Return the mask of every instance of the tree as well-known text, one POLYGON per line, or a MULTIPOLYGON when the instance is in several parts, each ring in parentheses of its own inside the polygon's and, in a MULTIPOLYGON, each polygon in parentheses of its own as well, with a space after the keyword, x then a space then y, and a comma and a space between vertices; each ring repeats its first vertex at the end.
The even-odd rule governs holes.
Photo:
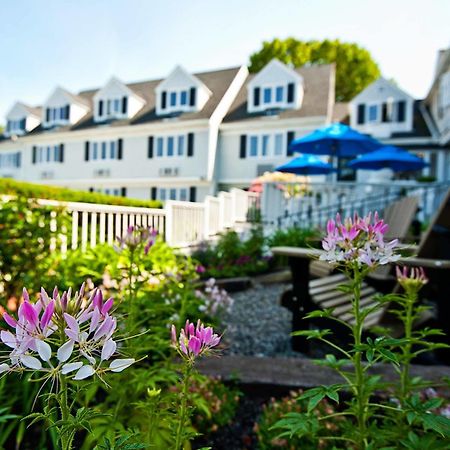
POLYGON ((285 63, 297 68, 306 65, 336 63, 336 101, 349 101, 368 85, 380 76, 379 67, 367 50, 354 43, 345 43, 338 40, 310 41, 302 41, 292 38, 288 38, 284 40, 276 39, 263 42, 261 49, 250 56, 250 72, 256 72, 263 68, 271 59, 276 58, 285 63))

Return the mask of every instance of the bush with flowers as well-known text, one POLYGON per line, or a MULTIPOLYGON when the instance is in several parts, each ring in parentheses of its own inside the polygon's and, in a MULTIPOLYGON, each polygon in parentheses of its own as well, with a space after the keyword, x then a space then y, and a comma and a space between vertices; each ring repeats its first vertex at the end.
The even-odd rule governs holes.
POLYGON ((384 242, 384 236, 389 226, 375 214, 361 218, 356 215, 342 221, 339 215, 327 223, 327 234, 322 243, 324 253, 320 258, 333 264, 347 276, 349 283, 340 286, 340 290, 349 294, 352 302, 352 320, 348 323, 333 316, 331 309, 317 311, 307 314, 307 318, 323 317, 336 321, 348 330, 353 342, 349 349, 340 347, 333 340, 331 330, 323 329, 299 331, 292 334, 305 336, 309 339, 319 339, 334 348, 342 358, 328 355, 320 364, 333 368, 342 378, 342 383, 314 388, 304 392, 298 400, 308 399, 308 410, 303 413, 288 413, 272 427, 280 432, 279 438, 306 439, 313 435, 322 441, 329 441, 333 448, 371 449, 418 448, 447 448, 450 435, 450 419, 436 413, 444 400, 438 398, 423 401, 417 391, 428 385, 425 380, 410 378, 410 362, 419 354, 446 346, 426 340, 431 336, 440 335, 439 330, 426 329, 414 330, 413 324, 425 307, 418 305, 419 292, 428 280, 422 268, 397 268, 397 279, 405 293, 379 297, 377 306, 364 307, 360 302, 362 281, 367 275, 379 266, 398 261, 397 241, 384 242), (404 338, 394 338, 388 335, 364 339, 363 332, 364 321, 369 315, 384 307, 386 302, 396 304, 394 312, 403 325, 404 338), (380 376, 371 373, 370 369, 378 362, 391 363, 398 374, 398 381, 394 387, 396 403, 384 402, 375 394, 386 389, 387 384, 380 376), (340 396, 344 391, 350 393, 351 397, 345 404, 343 410, 327 416, 317 417, 314 413, 317 405, 324 399, 340 404, 340 396), (352 426, 345 429, 340 433, 330 436, 324 426, 327 420, 341 416, 352 422, 352 426))

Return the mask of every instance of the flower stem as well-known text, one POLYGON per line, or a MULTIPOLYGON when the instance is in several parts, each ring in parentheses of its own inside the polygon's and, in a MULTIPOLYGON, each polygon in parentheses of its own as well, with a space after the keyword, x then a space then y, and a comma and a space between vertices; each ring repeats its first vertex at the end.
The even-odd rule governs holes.
POLYGON ((181 404, 178 413, 178 424, 177 428, 176 437, 175 450, 179 450, 182 449, 183 441, 183 428, 184 428, 187 416, 187 411, 188 389, 189 385, 190 377, 192 373, 192 362, 187 362, 184 370, 182 384, 183 388, 182 389, 181 404))
POLYGON ((404 319, 404 328, 406 343, 402 347, 403 361, 400 378, 400 399, 402 404, 403 404, 410 390, 410 380, 409 373, 411 357, 412 344, 411 340, 412 336, 413 316, 413 308, 417 297, 417 293, 407 292, 404 319))
MULTIPOLYGON (((366 414, 367 414, 368 402, 365 386, 364 368, 362 362, 362 350, 356 350, 353 358, 355 374, 354 392, 356 397, 356 416, 358 428, 358 448, 362 449, 366 447, 367 419, 366 414)), ((354 345, 356 349, 361 345, 363 324, 364 320, 361 314, 360 307, 361 293, 362 275, 358 268, 354 268, 353 303, 353 311, 355 322, 353 329, 354 345)))
MULTIPOLYGON (((61 376, 60 380, 59 395, 59 403, 61 415, 61 418, 64 423, 68 422, 70 414, 68 403, 67 392, 67 384, 65 376, 61 376)), ((74 436, 73 432, 68 430, 66 425, 62 424, 60 431, 61 449, 64 450, 71 450, 74 436)))

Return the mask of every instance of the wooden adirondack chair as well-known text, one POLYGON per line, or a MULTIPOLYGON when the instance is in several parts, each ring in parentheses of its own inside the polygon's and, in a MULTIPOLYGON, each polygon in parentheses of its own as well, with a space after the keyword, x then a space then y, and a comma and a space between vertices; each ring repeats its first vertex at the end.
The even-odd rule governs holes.
MULTIPOLYGON (((406 241, 408 233, 417 211, 418 205, 418 201, 417 197, 412 196, 402 198, 388 205, 383 212, 382 216, 385 222, 389 224, 389 229, 386 235, 386 240, 398 239, 402 242, 406 241)), ((312 261, 310 265, 310 274, 316 277, 324 277, 330 275, 332 268, 329 264, 323 261, 312 261)), ((378 268, 376 278, 382 278, 387 276, 389 272, 389 268, 378 268)))
MULTIPOLYGON (((322 250, 288 247, 275 247, 271 249, 274 254, 287 256, 292 271, 293 287, 288 307, 293 311, 293 330, 305 329, 308 323, 302 319, 308 313, 319 308, 334 308, 333 315, 338 318, 352 324, 351 305, 351 295, 336 291, 336 287, 344 281, 344 276, 340 273, 310 281, 309 268, 311 259, 320 256, 322 250)), ((450 207, 450 189, 418 246, 417 257, 400 259, 399 264, 424 267, 427 271, 437 308, 438 314, 438 326, 450 335, 450 207)), ((361 305, 368 307, 375 304, 374 297, 378 292, 366 283, 363 283, 361 305)), ((380 323, 386 311, 381 310, 373 313, 368 316, 365 323, 366 329, 380 323)), ((299 351, 305 351, 308 347, 308 341, 301 337, 293 339, 293 349, 299 351)))

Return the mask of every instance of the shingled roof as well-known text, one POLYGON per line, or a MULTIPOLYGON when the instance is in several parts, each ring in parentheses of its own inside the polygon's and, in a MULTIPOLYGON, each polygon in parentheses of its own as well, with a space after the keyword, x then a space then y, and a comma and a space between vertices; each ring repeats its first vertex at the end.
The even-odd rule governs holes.
MULTIPOLYGON (((325 65, 317 65, 295 69, 303 78, 304 82, 304 98, 300 109, 289 109, 276 111, 276 115, 281 119, 288 118, 296 118, 316 116, 327 116, 329 112, 329 105, 334 102, 334 80, 335 68, 334 64, 327 64, 325 65)), ((241 89, 224 120, 224 122, 230 122, 261 119, 261 117, 267 116, 267 112, 255 112, 249 113, 247 106, 247 85, 253 78, 255 74, 249 76, 246 82, 241 89)))
MULTIPOLYGON (((174 116, 180 121, 204 119, 209 119, 241 67, 236 67, 232 68, 193 74, 197 77, 210 89, 212 95, 202 109, 197 112, 183 112, 178 114, 156 115, 156 106, 155 89, 157 85, 161 83, 162 79, 153 80, 126 84, 132 91, 145 100, 146 104, 133 118, 108 121, 106 125, 111 127, 142 124, 155 122, 165 120, 174 116)), ((99 123, 94 122, 93 111, 93 98, 100 88, 78 92, 76 97, 81 98, 85 104, 90 105, 90 112, 78 122, 76 124, 69 126, 58 127, 58 131, 73 131, 105 126, 105 122, 99 123)), ((40 125, 29 134, 34 134, 46 132, 47 130, 40 125)))

